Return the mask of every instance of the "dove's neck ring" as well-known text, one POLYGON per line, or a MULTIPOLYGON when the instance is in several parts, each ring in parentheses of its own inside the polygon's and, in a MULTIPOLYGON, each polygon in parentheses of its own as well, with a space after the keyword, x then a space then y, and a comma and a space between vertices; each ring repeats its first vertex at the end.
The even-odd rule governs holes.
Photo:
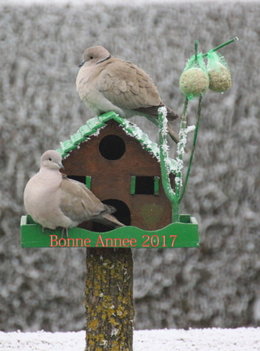
POLYGON ((111 55, 108 56, 96 62, 96 64, 102 63, 103 62, 111 58, 111 55))

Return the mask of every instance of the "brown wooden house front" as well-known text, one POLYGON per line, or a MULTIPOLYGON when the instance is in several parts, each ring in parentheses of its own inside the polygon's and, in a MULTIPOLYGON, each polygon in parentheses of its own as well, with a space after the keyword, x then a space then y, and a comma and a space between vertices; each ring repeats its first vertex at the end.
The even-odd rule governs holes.
MULTIPOLYGON (((148 230, 153 230, 161 228, 171 223, 171 208, 169 200, 165 196, 160 177, 160 165, 151 142, 147 142, 148 138, 138 127, 122 119, 114 113, 109 113, 90 120, 86 123, 85 128, 81 128, 70 140, 61 144, 61 151, 64 156, 64 173, 70 177, 85 183, 101 201, 116 208, 115 216, 125 224, 148 230)), ((89 223, 84 227, 95 230, 94 225, 89 223)))

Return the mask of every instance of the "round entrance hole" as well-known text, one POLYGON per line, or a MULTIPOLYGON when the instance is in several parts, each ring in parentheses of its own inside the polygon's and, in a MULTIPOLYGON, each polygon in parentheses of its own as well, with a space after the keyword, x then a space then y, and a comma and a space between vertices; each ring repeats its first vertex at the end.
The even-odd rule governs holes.
MULTIPOLYGON (((126 225, 130 225, 131 221, 131 215, 130 211, 128 207, 123 201, 115 199, 109 199, 102 201, 105 204, 114 207, 116 211, 111 214, 116 217, 119 221, 126 225)), ((103 232, 108 231, 114 229, 110 226, 99 223, 95 222, 94 221, 92 230, 95 231, 99 232, 103 232)))
POLYGON ((122 157, 125 152, 125 143, 122 138, 116 135, 106 135, 100 142, 99 146, 99 150, 102 156, 107 159, 110 160, 116 160, 122 157))

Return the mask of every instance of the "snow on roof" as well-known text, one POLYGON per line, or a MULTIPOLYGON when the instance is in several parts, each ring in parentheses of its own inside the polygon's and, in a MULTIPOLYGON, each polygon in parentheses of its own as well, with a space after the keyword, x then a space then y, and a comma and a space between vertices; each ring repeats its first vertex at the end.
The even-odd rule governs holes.
MULTIPOLYGON (((67 140, 60 143, 60 147, 57 151, 65 158, 70 154, 70 152, 78 148, 81 143, 87 141, 91 136, 95 136, 99 134, 100 130, 105 127, 108 121, 113 120, 117 122, 119 126, 121 126, 125 133, 135 138, 141 145, 141 146, 160 162, 160 154, 159 147, 156 143, 151 141, 147 134, 142 131, 137 125, 133 123, 128 120, 121 117, 116 113, 111 111, 96 117, 90 119, 82 126, 79 129, 75 134, 71 135, 70 139, 67 140)), ((169 160, 170 165, 170 169, 173 171, 176 167, 176 161, 172 159, 169 160)))

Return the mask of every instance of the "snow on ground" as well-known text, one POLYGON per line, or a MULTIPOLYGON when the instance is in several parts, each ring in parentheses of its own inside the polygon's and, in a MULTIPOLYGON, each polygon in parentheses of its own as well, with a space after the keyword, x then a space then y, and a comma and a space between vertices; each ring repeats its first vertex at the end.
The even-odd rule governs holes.
MULTIPOLYGON (((184 330, 180 329, 160 330, 147 330, 134 332, 134 351, 188 351, 260 351, 260 328, 248 328, 226 329, 215 329, 196 329, 184 330)), ((85 331, 60 333, 62 332, 51 333, 40 331, 33 333, 11 332, 8 333, 0 332, 0 351, 9 351, 13 350, 22 351, 84 351, 85 345, 85 331)))

